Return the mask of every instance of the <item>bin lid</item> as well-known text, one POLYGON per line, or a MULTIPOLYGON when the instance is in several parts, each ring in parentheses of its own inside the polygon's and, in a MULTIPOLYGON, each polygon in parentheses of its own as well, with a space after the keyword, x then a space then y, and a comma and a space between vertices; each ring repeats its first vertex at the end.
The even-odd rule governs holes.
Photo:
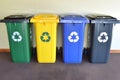
POLYGON ((119 21, 115 18, 111 16, 107 16, 97 15, 99 16, 95 15, 88 16, 89 20, 90 18, 91 23, 118 23, 119 21))
POLYGON ((61 16, 60 18, 60 22, 63 23, 89 23, 89 21, 86 17, 79 15, 64 15, 66 16, 61 16))
POLYGON ((57 15, 53 14, 37 14, 39 15, 35 15, 30 21, 31 22, 57 22, 55 23, 59 22, 59 17, 57 15))
POLYGON ((4 22, 29 22, 29 19, 33 16, 31 15, 10 15, 6 17, 5 16, 3 20, 0 21, 4 22))

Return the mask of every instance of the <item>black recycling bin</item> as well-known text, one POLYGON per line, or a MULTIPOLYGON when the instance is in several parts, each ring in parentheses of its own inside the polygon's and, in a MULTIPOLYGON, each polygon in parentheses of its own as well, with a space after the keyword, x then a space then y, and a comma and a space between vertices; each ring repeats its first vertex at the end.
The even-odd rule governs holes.
POLYGON ((112 29, 114 24, 118 22, 117 19, 110 16, 91 16, 87 17, 90 19, 90 24, 88 33, 88 37, 89 41, 88 39, 89 46, 88 51, 89 49, 88 53, 88 57, 90 61, 90 62, 95 63, 107 63, 108 61, 110 49, 112 36, 112 29))

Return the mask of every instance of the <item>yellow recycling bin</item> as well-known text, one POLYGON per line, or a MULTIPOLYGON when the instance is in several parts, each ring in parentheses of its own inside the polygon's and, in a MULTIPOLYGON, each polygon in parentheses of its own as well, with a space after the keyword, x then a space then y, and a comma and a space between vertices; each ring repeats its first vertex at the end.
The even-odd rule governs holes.
POLYGON ((36 40, 37 54, 37 58, 39 63, 54 63, 56 60, 56 40, 57 28, 57 24, 59 21, 59 17, 57 15, 51 14, 39 14, 35 16, 29 21, 32 22, 33 22, 35 27, 36 33, 36 40))

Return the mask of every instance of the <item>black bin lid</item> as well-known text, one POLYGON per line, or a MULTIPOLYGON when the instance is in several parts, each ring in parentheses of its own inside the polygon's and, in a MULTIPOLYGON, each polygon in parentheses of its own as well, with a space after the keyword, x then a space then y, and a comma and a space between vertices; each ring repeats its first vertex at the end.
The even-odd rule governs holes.
POLYGON ((91 20, 91 23, 118 23, 118 20, 115 18, 111 16, 101 15, 92 15, 87 17, 91 20))
POLYGON ((29 21, 32 16, 33 15, 10 15, 6 17, 1 21, 6 22, 29 22, 29 21))

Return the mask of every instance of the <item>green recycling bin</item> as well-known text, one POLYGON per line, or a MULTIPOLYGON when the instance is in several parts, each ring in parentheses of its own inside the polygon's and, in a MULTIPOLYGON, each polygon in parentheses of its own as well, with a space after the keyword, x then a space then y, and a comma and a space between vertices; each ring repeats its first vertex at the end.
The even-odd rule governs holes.
POLYGON ((1 21, 4 22, 5 22, 7 27, 7 31, 9 40, 10 50, 13 63, 14 62, 30 62, 31 54, 31 41, 30 39, 31 35, 30 37, 31 27, 31 23, 29 23, 29 19, 33 16, 29 15, 11 15, 6 17, 1 21))

